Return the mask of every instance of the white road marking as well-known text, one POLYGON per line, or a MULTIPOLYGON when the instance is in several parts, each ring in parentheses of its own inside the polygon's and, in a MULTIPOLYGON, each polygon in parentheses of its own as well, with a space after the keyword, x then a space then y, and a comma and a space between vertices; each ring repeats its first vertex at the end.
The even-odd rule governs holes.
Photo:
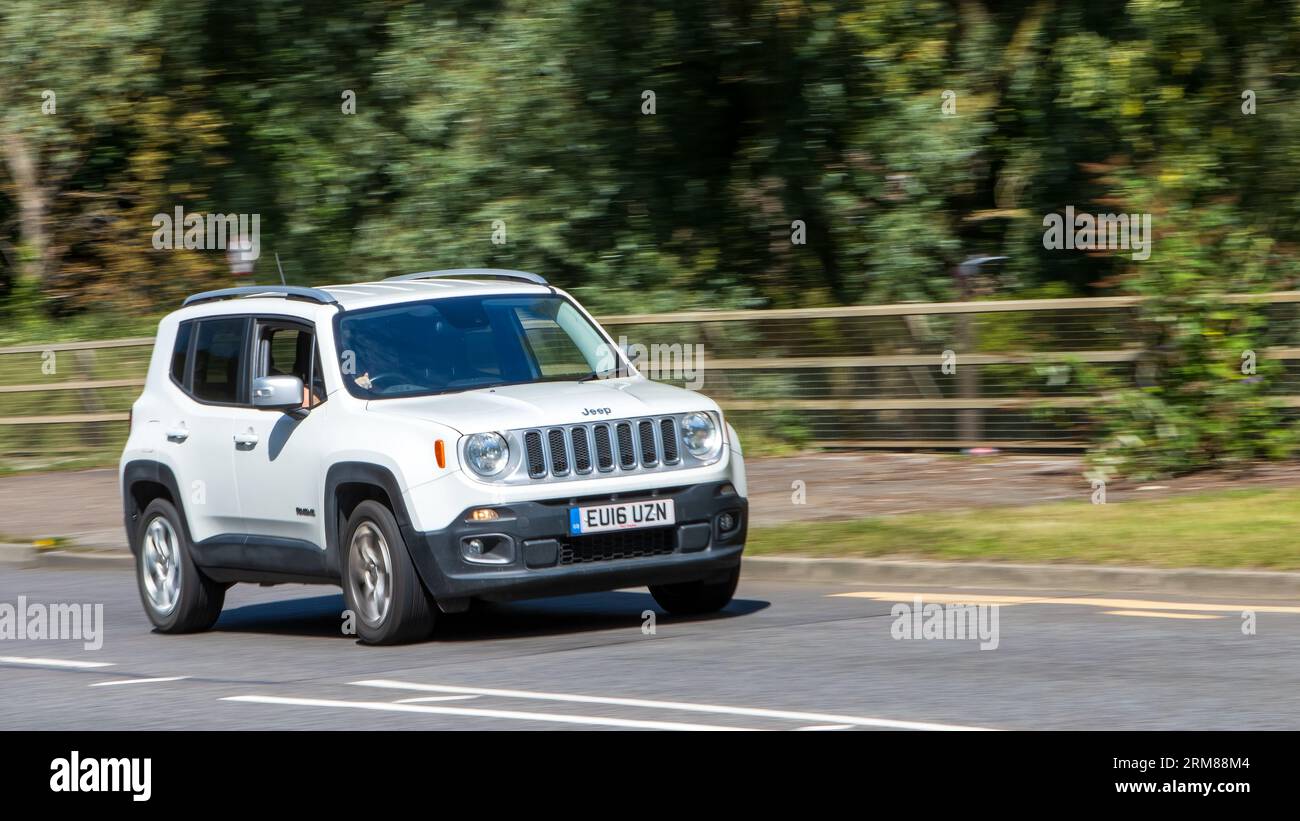
POLYGON ((221 698, 226 701, 299 706, 308 706, 447 715, 472 717, 616 727, 630 729, 713 731, 751 730, 756 728, 719 726, 659 721, 624 719, 609 717, 456 707, 449 707, 381 702, 359 702, 339 700, 248 695, 221 698))
POLYGON ((87 686, 94 687, 115 686, 124 685, 168 682, 181 680, 189 678, 187 676, 173 676, 171 677, 165 677, 134 679, 118 679, 94 683, 87 686))
POLYGON ((446 696, 435 696, 421 697, 406 699, 400 699, 394 702, 400 704, 449 701, 467 700, 478 699, 477 695, 448 695, 446 696))
POLYGON ((1081 597, 1063 597, 1016 595, 994 595, 938 592, 867 591, 831 594, 827 597, 863 598, 886 602, 911 602, 920 597, 925 603, 982 604, 996 604, 1002 606, 1026 604, 1051 605, 1075 605, 1109 609, 1194 611, 1239 613, 1245 610, 1268 613, 1289 614, 1300 614, 1300 606, 1179 602, 1153 600, 1081 597))
POLYGON ((814 725, 797 728, 801 731, 830 731, 835 730, 850 729, 853 725, 839 724, 831 724, 829 725, 814 725))
POLYGON ((548 693, 527 691, 410 683, 390 680, 363 680, 350 683, 355 685, 382 688, 460 694, 470 694, 499 697, 648 708, 652 709, 673 710, 833 724, 919 730, 988 730, 992 728, 818 713, 655 700, 548 693))
POLYGON ((41 658, 35 658, 4 656, 0 656, 0 663, 77 669, 100 668, 114 665, 109 662, 96 662, 41 658))

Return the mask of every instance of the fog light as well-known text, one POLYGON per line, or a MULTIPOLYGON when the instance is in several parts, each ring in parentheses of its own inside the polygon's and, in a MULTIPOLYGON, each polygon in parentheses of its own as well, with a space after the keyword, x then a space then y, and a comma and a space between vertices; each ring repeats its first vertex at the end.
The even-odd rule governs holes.
POLYGON ((728 532, 734 529, 737 523, 736 518, 732 513, 724 512, 718 518, 719 529, 723 532, 728 532))
POLYGON ((468 517, 468 521, 489 521, 498 519, 499 515, 497 511, 491 508, 479 508, 471 511, 468 517))
POLYGON ((507 534, 483 534, 476 536, 465 536, 460 539, 460 551, 463 560, 476 564, 509 564, 515 560, 514 540, 507 534))

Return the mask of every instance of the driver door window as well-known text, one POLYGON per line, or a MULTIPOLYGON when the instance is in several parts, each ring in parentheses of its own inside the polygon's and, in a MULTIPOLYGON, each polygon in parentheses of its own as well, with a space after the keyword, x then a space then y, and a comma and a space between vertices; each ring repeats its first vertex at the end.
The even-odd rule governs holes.
POLYGON ((308 409, 316 407, 325 400, 325 394, 321 363, 313 332, 299 325, 266 323, 259 325, 259 330, 255 377, 279 375, 294 375, 304 383, 303 407, 308 409))

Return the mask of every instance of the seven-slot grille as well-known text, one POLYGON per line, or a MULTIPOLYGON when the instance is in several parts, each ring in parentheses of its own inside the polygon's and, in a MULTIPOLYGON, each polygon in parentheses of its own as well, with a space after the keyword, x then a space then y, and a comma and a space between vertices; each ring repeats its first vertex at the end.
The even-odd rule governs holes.
POLYGON ((552 427, 523 433, 524 458, 529 478, 536 479, 613 471, 617 467, 627 471, 679 464, 681 460, 678 439, 678 423, 675 417, 656 417, 622 421, 552 427))

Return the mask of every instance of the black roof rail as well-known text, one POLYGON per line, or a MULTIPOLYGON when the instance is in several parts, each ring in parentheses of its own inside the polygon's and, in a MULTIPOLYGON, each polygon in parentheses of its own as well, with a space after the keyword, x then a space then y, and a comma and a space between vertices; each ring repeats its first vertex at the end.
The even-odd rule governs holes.
POLYGON ((252 285, 235 287, 204 292, 187 297, 182 304, 185 307, 206 302, 245 297, 280 297, 315 302, 320 304, 337 305, 337 298, 323 290, 309 287, 278 285, 252 285))
POLYGON ((388 277, 383 281, 404 281, 441 278, 459 278, 486 277, 517 280, 545 286, 549 284, 546 279, 536 273, 502 269, 450 269, 446 270, 423 272, 388 277))

